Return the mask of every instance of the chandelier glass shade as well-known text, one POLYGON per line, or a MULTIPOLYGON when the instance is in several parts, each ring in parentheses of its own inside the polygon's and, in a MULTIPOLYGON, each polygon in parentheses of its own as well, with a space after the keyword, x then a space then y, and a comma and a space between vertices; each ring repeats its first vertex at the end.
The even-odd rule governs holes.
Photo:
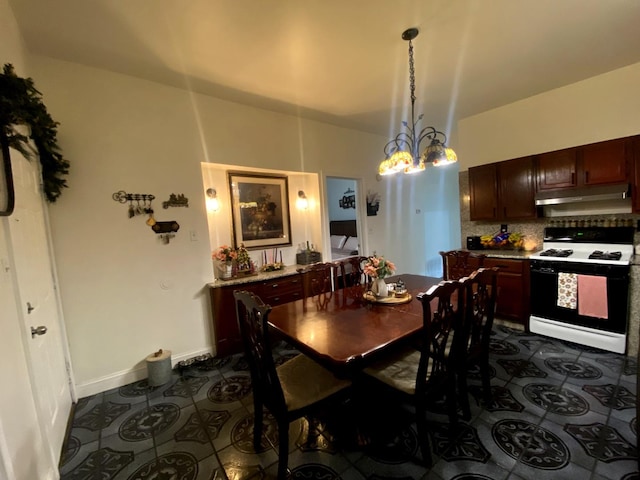
POLYGON ((403 40, 409 41, 409 62, 411 105, 411 125, 406 121, 402 122, 404 129, 385 145, 384 150, 385 158, 378 166, 378 175, 389 175, 401 172, 408 174, 424 171, 428 164, 440 166, 456 162, 457 157, 454 151, 446 146, 447 136, 430 125, 419 130, 418 126, 424 115, 420 114, 416 121, 414 112, 415 100, 415 76, 412 40, 416 38, 419 32, 417 28, 411 28, 402 33, 403 40), (422 152, 420 146, 424 140, 430 142, 422 152))

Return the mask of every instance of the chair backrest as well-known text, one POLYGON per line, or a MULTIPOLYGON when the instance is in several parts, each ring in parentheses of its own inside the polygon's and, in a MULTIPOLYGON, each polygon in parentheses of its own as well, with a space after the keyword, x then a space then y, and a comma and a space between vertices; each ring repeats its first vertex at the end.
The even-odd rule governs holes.
POLYGON ((264 304, 260 298, 250 292, 234 290, 237 320, 247 360, 250 370, 253 392, 274 415, 278 415, 287 411, 283 392, 273 358, 268 332, 268 317, 271 307, 264 304))
POLYGON ((498 267, 491 268, 481 268, 474 272, 467 278, 463 280, 465 295, 465 327, 467 331, 469 350, 480 348, 488 350, 495 311, 497 291, 497 279, 498 267))
POLYGON ((336 264, 328 262, 326 263, 316 263, 308 266, 302 271, 303 285, 303 294, 305 298, 333 291, 333 286, 336 280, 336 264))
POLYGON ((339 274, 338 280, 336 288, 342 288, 365 284, 368 282, 368 277, 364 274, 363 267, 363 263, 367 257, 359 256, 352 256, 333 262, 336 264, 339 274))
POLYGON ((423 323, 422 336, 420 344, 421 354, 416 383, 416 392, 426 388, 427 373, 431 376, 442 374, 447 375, 455 367, 455 363, 461 360, 464 349, 464 331, 463 327, 464 297, 461 283, 457 281, 444 281, 431 288, 428 292, 419 294, 416 298, 421 301, 423 309, 423 323))
POLYGON ((469 276, 472 272, 481 267, 486 256, 485 254, 477 254, 463 250, 451 250, 453 251, 439 252, 443 260, 443 278, 446 280, 457 280, 469 276))

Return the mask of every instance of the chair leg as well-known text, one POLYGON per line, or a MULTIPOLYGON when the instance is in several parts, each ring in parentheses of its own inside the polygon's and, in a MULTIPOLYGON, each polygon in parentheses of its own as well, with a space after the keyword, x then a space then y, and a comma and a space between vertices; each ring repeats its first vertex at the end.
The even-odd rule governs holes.
POLYGON ((483 358, 480 362, 480 368, 481 374, 483 395, 486 405, 490 405, 492 402, 492 396, 490 378, 490 370, 488 358, 483 358))
POLYGON ((457 433, 457 407, 456 382, 454 377, 447 382, 447 387, 446 400, 448 409, 448 413, 452 439, 457 433))
POLYGON ((288 463, 289 435, 288 437, 289 429, 289 421, 278 421, 279 445, 278 474, 278 480, 286 480, 288 475, 288 463))
POLYGON ((431 467, 432 463, 432 458, 430 448, 430 444, 428 436, 428 430, 426 418, 426 409, 424 405, 424 399, 417 401, 416 408, 416 416, 417 434, 421 452, 425 466, 431 467))
POLYGON ((468 422, 471 418, 470 406, 468 394, 468 390, 466 374, 466 369, 462 369, 457 373, 458 389, 463 415, 463 419, 468 422))
POLYGON ((256 453, 260 452, 262 447, 261 446, 262 442, 261 441, 263 426, 263 408, 259 401, 254 399, 254 432, 253 439, 254 449, 256 453))

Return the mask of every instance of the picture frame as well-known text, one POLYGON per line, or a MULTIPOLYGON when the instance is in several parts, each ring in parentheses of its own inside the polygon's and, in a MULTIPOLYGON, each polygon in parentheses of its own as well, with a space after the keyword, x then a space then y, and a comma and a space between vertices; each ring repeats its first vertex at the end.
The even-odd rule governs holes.
POLYGON ((0 216, 8 216, 13 213, 15 201, 13 179, 10 155, 8 143, 8 139, 3 136, 0 140, 0 146, 1 150, 0 155, 0 216))
POLYGON ((233 243, 236 248, 243 244, 248 249, 257 249, 292 245, 289 203, 288 180, 286 176, 270 175, 248 172, 228 172, 228 177, 231 201, 233 243))

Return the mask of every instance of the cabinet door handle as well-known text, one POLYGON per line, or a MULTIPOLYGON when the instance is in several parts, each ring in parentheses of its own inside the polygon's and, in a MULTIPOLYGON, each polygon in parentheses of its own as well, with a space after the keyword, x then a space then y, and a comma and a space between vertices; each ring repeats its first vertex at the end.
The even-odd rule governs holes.
POLYGON ((274 297, 273 300, 274 302, 278 302, 280 301, 280 297, 274 297))
POLYGON ((588 183, 589 176, 589 172, 587 171, 585 171, 585 175, 584 178, 585 183, 588 183))
POLYGON ((503 215, 506 219, 507 214, 507 210, 505 205, 503 208, 503 215))
POLYGON ((276 284, 272 284, 272 288, 278 288, 279 284, 275 283, 276 284))
POLYGON ((495 218, 496 214, 496 207, 493 207, 493 215, 495 218))
POLYGON ((571 183, 573 184, 577 183, 575 181, 575 172, 572 172, 571 175, 571 183))

